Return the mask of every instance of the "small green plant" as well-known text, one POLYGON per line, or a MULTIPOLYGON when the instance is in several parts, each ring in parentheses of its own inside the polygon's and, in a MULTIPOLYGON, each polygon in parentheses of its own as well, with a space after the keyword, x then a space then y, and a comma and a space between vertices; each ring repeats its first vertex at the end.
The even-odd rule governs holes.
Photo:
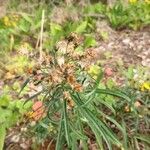
POLYGON ((117 27, 121 28, 126 26, 128 24, 129 20, 128 12, 126 8, 125 8, 123 3, 121 2, 117 2, 112 8, 108 8, 108 12, 106 14, 110 23, 112 26, 112 27, 117 28, 117 27))
POLYGON ((85 14, 93 15, 96 14, 104 14, 106 12, 107 6, 101 3, 95 3, 97 4, 90 5, 85 8, 84 11, 85 14))
POLYGON ((136 30, 140 28, 144 27, 150 24, 149 19, 150 21, 150 6, 149 2, 145 1, 136 1, 130 2, 127 4, 124 2, 120 0, 119 1, 115 1, 117 2, 111 7, 108 6, 100 3, 98 3, 94 5, 87 6, 84 10, 85 15, 94 20, 97 20, 97 18, 106 18, 106 20, 108 20, 111 26, 116 29, 130 28, 136 30))
POLYGON ((12 98, 10 96, 6 95, 1 95, 0 98, 0 112, 1 116, 0 125, 0 150, 4 149, 3 148, 4 140, 5 140, 6 130, 16 124, 18 121, 19 119, 21 122, 21 118, 22 118, 24 113, 28 111, 31 106, 32 102, 29 102, 24 105, 24 101, 18 100, 12 100, 12 98))
MULTIPOLYGON (((142 93, 138 90, 131 87, 134 85, 129 85, 127 86, 126 86, 122 89, 125 93, 131 97, 132 97, 132 103, 126 103, 124 106, 120 100, 120 102, 118 101, 116 109, 118 112, 118 113, 122 119, 122 126, 124 126, 126 133, 125 141, 126 149, 136 149, 140 147, 140 145, 143 145, 144 149, 146 149, 148 148, 150 143, 148 139, 149 139, 149 135, 148 135, 147 131, 149 127, 149 122, 148 118, 147 118, 149 114, 148 109, 148 105, 150 97, 148 93, 149 93, 149 91, 146 87, 145 89, 142 93), (130 128, 125 128, 128 127, 130 128)), ((148 83, 147 84, 148 86, 148 83)))
POLYGON ((136 30, 142 27, 149 25, 150 15, 150 4, 147 3, 143 1, 138 1, 132 4, 132 3, 127 5, 127 6, 121 1, 117 2, 112 8, 108 8, 107 13, 106 11, 106 16, 107 16, 109 21, 112 26, 112 27, 120 29, 128 27, 132 29, 136 30))
POLYGON ((97 43, 95 39, 95 38, 90 35, 87 35, 84 42, 84 46, 85 48, 92 47, 93 47, 97 45, 97 43))

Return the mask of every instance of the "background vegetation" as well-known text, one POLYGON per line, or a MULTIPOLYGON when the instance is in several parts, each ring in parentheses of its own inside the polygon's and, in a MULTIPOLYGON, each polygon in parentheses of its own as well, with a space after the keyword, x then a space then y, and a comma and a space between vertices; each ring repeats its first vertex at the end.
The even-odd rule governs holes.
POLYGON ((58 150, 65 149, 70 149, 74 150, 81 149, 99 149, 103 150, 108 149, 115 149, 136 150, 143 149, 148 150, 150 145, 149 140, 149 108, 150 92, 149 67, 137 66, 133 64, 129 64, 125 66, 123 61, 116 60, 117 73, 111 67, 104 64, 111 59, 112 55, 109 51, 105 52, 103 61, 96 49, 101 41, 107 44, 111 36, 109 31, 124 32, 127 30, 137 32, 148 29, 150 24, 150 0, 140 1, 140 0, 118 1, 112 3, 89 1, 59 1, 55 0, 51 1, 13 0, 10 2, 3 4, 0 9, 2 13, 0 17, 0 76, 1 80, 0 85, 0 149, 10 149, 12 145, 8 143, 17 143, 22 144, 20 139, 24 139, 24 143, 29 142, 21 147, 25 149, 54 149, 58 150), (116 78, 123 79, 123 82, 118 82, 116 78), (16 134, 19 129, 20 135, 16 134), (9 134, 14 131, 14 135, 9 134))

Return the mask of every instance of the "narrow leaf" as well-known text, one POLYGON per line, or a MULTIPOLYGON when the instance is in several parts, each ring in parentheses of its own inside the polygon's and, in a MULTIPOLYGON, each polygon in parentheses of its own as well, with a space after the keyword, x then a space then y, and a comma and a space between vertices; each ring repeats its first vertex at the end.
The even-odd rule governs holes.
POLYGON ((76 33, 80 33, 84 32, 87 26, 87 21, 83 21, 76 29, 75 31, 76 33))
POLYGON ((97 89, 96 92, 100 94, 109 94, 110 95, 119 97, 124 99, 128 101, 129 102, 131 102, 131 100, 128 96, 121 92, 117 91, 115 91, 107 89, 97 89))
POLYGON ((2 123, 0 126, 1 126, 0 129, 0 150, 3 150, 4 142, 6 134, 6 129, 4 125, 2 123))
POLYGON ((42 93, 44 91, 42 90, 38 92, 37 93, 30 97, 26 100, 25 99, 24 105, 30 100, 36 97, 42 93))
POLYGON ((62 148, 62 144, 64 139, 64 137, 62 136, 64 128, 63 127, 63 123, 64 125, 63 120, 63 113, 62 115, 59 128, 57 140, 56 144, 56 148, 54 149, 59 150, 63 149, 62 148))
POLYGON ((64 100, 63 113, 64 111, 64 126, 66 138, 68 146, 69 148, 70 146, 70 138, 68 124, 69 124, 67 114, 67 107, 66 100, 64 100))
POLYGON ((21 87, 20 91, 19 92, 19 96, 23 90, 29 82, 30 80, 30 78, 28 78, 23 84, 21 87))

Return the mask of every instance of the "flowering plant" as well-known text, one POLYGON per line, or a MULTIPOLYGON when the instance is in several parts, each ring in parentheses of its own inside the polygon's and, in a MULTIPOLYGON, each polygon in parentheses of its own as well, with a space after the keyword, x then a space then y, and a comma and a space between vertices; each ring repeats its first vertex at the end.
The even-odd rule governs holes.
POLYGON ((120 142, 115 133, 111 131, 107 124, 107 120, 111 122, 116 125, 123 135, 123 130, 122 126, 117 123, 114 119, 107 115, 103 113, 100 109, 101 105, 103 105, 111 110, 115 113, 115 109, 102 99, 100 97, 101 94, 107 95, 107 94, 122 98, 130 102, 130 98, 121 92, 107 89, 99 89, 100 80, 102 79, 102 72, 98 66, 91 65, 92 60, 96 57, 96 53, 88 50, 82 53, 82 54, 77 51, 76 48, 82 42, 82 38, 74 33, 72 33, 68 38, 62 41, 58 42, 55 49, 47 56, 43 54, 43 62, 35 68, 33 70, 29 70, 29 79, 24 83, 23 88, 29 83, 33 83, 37 87, 41 86, 41 90, 36 93, 37 94, 31 96, 28 100, 32 99, 40 95, 40 101, 35 102, 33 109, 33 113, 30 118, 37 121, 41 121, 45 119, 49 119, 50 123, 58 128, 56 141, 56 149, 63 149, 65 142, 69 148, 71 148, 79 146, 78 141, 80 141, 83 143, 81 147, 88 147, 87 143, 89 134, 87 132, 87 129, 83 127, 87 124, 90 128, 88 130, 93 132, 94 134, 99 148, 102 148, 107 145, 108 148, 111 149, 111 143, 112 143, 120 147, 123 147, 122 143, 120 142), (101 144, 101 141, 105 141, 106 145, 101 144))

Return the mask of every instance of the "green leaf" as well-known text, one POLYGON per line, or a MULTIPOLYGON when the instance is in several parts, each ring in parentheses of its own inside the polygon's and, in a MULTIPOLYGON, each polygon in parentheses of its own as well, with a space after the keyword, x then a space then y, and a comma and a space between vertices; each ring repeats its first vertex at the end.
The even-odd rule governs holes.
MULTIPOLYGON (((95 116, 88 112, 90 111, 87 109, 83 109, 81 110, 80 110, 82 115, 86 118, 88 122, 87 122, 91 129, 94 133, 96 137, 97 138, 102 136, 105 141, 106 141, 107 145, 109 148, 110 150, 111 148, 109 140, 110 137, 107 137, 107 134, 101 125, 101 121, 96 118, 95 116)), ((98 138, 97 141, 99 140, 98 138)))
POLYGON ((103 100, 104 99, 99 99, 97 100, 108 108, 115 114, 116 114, 116 112, 114 108, 112 107, 111 103, 108 102, 103 100))
POLYGON ((87 14, 96 14, 94 13, 98 14, 100 13, 100 14, 104 12, 105 10, 106 5, 103 4, 99 2, 99 3, 94 4, 86 6, 84 11, 86 15, 87 14))
POLYGON ((41 27, 41 20, 37 22, 37 23, 32 26, 32 30, 35 30, 41 27))
POLYGON ((26 33, 29 32, 31 24, 25 20, 23 19, 22 19, 19 24, 18 27, 20 30, 26 33))
POLYGON ((128 69, 128 71, 124 73, 128 79, 133 79, 134 75, 133 68, 133 66, 130 66, 128 69))
POLYGON ((88 114, 91 120, 92 117, 93 121, 97 122, 97 123, 99 127, 100 130, 101 128, 101 134, 103 131, 105 135, 110 141, 111 139, 111 142, 116 144, 119 145, 121 144, 119 140, 118 140, 116 136, 105 124, 106 123, 104 123, 99 119, 95 117, 91 111, 86 109, 86 111, 88 114))
POLYGON ((113 89, 113 88, 116 84, 115 83, 112 79, 108 79, 106 83, 106 84, 109 89, 113 89))
POLYGON ((0 98, 0 106, 7 107, 9 105, 10 97, 6 95, 2 96, 0 98))
POLYGON ((4 142, 6 134, 6 129, 4 125, 2 124, 0 124, 0 150, 3 150, 4 142))
MULTIPOLYGON (((97 138, 102 136, 105 141, 106 141, 107 145, 110 150, 112 149, 111 147, 111 143, 115 143, 117 145, 121 145, 120 141, 118 140, 116 136, 105 124, 106 123, 104 123, 93 114, 90 110, 85 107, 78 107, 79 110, 81 115, 86 118, 87 122, 87 123, 90 127, 91 129, 94 133, 97 139, 98 142, 99 139, 97 138)), ((73 98, 76 104, 80 106, 80 104, 83 105, 83 101, 82 103, 79 98, 75 96, 73 96, 73 98)))
POLYGON ((94 129, 96 128, 92 128, 93 131, 95 135, 96 139, 97 142, 100 149, 100 150, 104 150, 103 145, 103 143, 102 136, 97 132, 98 131, 94 129))
POLYGON ((64 140, 63 131, 64 133, 64 126, 63 119, 63 115, 62 113, 61 121, 60 122, 58 134, 57 138, 56 147, 55 149, 57 150, 61 150, 62 149, 62 145, 64 140))
POLYGON ((77 150, 78 149, 77 145, 78 147, 78 143, 76 135, 72 133, 71 136, 72 140, 71 145, 71 149, 73 150, 77 150))
POLYGON ((76 28, 75 32, 77 33, 81 33, 85 32, 85 31, 87 27, 88 22, 86 21, 85 21, 81 22, 81 24, 76 28))
POLYGON ((114 90, 116 91, 112 90, 106 89, 96 89, 96 92, 100 94, 104 94, 108 95, 106 94, 110 95, 122 98, 128 101, 129 102, 133 101, 125 94, 119 91, 114 90))
POLYGON ((66 138, 68 146, 69 148, 70 146, 70 140, 69 129, 68 124, 69 124, 68 120, 67 111, 67 107, 66 100, 64 100, 63 113, 64 111, 64 126, 66 138))
POLYGON ((33 23, 33 21, 29 16, 29 15, 25 13, 21 13, 22 17, 28 22, 31 24, 33 23))
POLYGON ((115 124, 120 131, 124 132, 124 128, 113 118, 105 114, 101 111, 99 111, 100 113, 101 114, 108 120, 115 124))
POLYGON ((20 91, 19 92, 19 96, 23 90, 29 82, 30 81, 30 77, 29 79, 28 77, 21 87, 20 91))
POLYGON ((51 31, 52 36, 56 36, 58 33, 62 32, 62 28, 59 24, 51 23, 50 29, 51 31))
POLYGON ((85 40, 84 45, 86 48, 96 46, 97 44, 97 43, 94 37, 90 36, 87 36, 85 40))
POLYGON ((9 122, 8 124, 10 117, 11 119, 12 113, 13 112, 9 109, 2 109, 0 106, 0 113, 1 115, 0 124, 3 123, 5 123, 5 126, 9 126, 9 122))
POLYGON ((23 114, 29 110, 29 107, 30 109, 33 103, 32 101, 28 101, 28 102, 24 104, 24 101, 20 100, 16 101, 16 106, 21 114, 23 114))
MULTIPOLYGON (((82 133, 80 134, 84 134, 84 126, 83 128, 84 124, 83 126, 80 116, 80 112, 78 110, 77 112, 78 117, 76 123, 77 127, 78 125, 78 130, 82 133)), ((82 139, 81 142, 82 140, 82 144, 83 150, 88 150, 88 143, 87 142, 88 138, 86 139, 82 139)), ((85 134, 85 136, 86 136, 86 135, 85 134)))
POLYGON ((30 100, 31 100, 39 95, 45 91, 42 90, 38 92, 27 99, 24 103, 24 105, 30 100))
POLYGON ((32 101, 27 101, 29 102, 25 103, 23 108, 26 110, 28 110, 30 107, 31 109, 31 107, 33 103, 32 101))
POLYGON ((85 134, 84 136, 79 130, 75 129, 73 125, 70 124, 70 127, 73 133, 76 137, 77 138, 83 140, 87 140, 88 139, 85 134))
POLYGON ((150 144, 150 137, 147 135, 136 134, 138 135, 134 136, 138 139, 147 143, 150 144))

